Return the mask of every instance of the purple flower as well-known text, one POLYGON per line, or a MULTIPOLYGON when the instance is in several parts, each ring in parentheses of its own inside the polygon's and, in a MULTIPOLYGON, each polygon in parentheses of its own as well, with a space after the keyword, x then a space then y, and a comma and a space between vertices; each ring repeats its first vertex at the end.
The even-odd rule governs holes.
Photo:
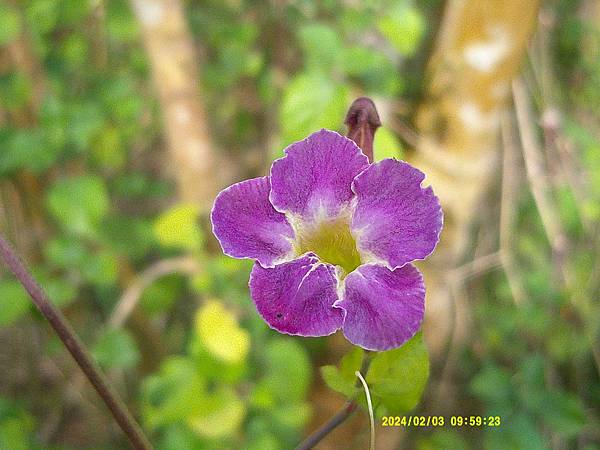
POLYGON ((417 332, 423 319, 425 290, 421 273, 409 262, 427 257, 437 245, 442 225, 441 207, 431 188, 421 188, 424 174, 405 162, 389 159, 372 164, 353 141, 334 132, 323 129, 285 149, 285 156, 273 163, 270 176, 251 179, 230 186, 217 196, 211 215, 213 230, 225 254, 238 258, 256 259, 249 281, 250 293, 259 313, 269 326, 282 333, 304 336, 326 336, 341 328, 349 342, 366 349, 381 351, 400 346, 417 332))

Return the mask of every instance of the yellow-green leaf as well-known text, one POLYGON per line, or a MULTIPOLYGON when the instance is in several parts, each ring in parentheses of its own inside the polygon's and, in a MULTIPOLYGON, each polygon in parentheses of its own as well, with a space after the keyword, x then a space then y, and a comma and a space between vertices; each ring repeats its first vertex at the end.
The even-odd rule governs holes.
POLYGON ((205 303, 198 312, 196 319, 196 331, 207 350, 216 357, 228 363, 236 363, 244 360, 248 352, 250 343, 250 338, 248 333, 244 329, 240 328, 234 316, 219 302, 215 300, 210 300, 205 303))
POLYGON ((157 239, 163 246, 190 249, 196 248, 202 244, 202 237, 201 232, 196 222, 199 212, 198 208, 193 205, 182 204, 174 207, 161 215, 156 221, 154 225, 154 232, 157 239))
POLYGON ((226 437, 235 433, 242 423, 246 413, 246 409, 244 404, 237 396, 231 388, 224 388, 211 395, 207 402, 206 407, 200 415, 193 416, 188 419, 188 423, 193 430, 202 436, 211 439, 216 439, 226 437))

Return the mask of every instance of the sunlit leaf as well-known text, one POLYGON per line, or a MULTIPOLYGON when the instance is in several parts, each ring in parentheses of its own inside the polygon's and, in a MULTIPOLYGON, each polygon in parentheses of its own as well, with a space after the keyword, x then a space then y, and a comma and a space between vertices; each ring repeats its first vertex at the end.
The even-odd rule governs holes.
POLYGON ((231 388, 222 388, 210 394, 206 399, 202 411, 189 417, 187 422, 195 432, 205 437, 212 439, 217 439, 225 437, 235 433, 244 419, 246 412, 245 405, 231 388))
POLYGON ((337 129, 341 126, 348 106, 349 92, 348 87, 333 80, 320 72, 313 73, 303 73, 293 78, 285 90, 281 112, 281 122, 283 129, 283 137, 285 145, 304 138, 309 134, 322 128, 337 129))
POLYGON ((425 22, 421 13, 413 7, 407 7, 400 5, 390 11, 388 15, 380 19, 378 23, 378 28, 400 54, 410 56, 415 52, 425 30, 425 22))
POLYGON ((250 338, 248 333, 244 329, 240 328, 234 316, 225 308, 221 302, 214 300, 209 300, 199 310, 196 317, 196 330, 202 342, 208 351, 218 358, 226 362, 232 363, 236 363, 244 360, 248 352, 250 344, 250 338))
POLYGON ((156 221, 154 225, 154 232, 157 239, 163 246, 191 249, 197 248, 202 243, 202 236, 197 221, 199 212, 198 208, 192 205, 179 205, 162 214, 156 221))

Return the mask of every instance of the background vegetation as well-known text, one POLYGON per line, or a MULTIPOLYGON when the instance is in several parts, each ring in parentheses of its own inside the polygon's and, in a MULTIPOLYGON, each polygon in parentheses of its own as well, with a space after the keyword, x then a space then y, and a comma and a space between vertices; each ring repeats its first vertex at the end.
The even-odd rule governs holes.
MULTIPOLYGON (((51 297, 65 313, 160 449, 290 449, 341 405, 345 398, 328 388, 318 367, 337 364, 351 349, 342 337, 303 339, 276 334, 257 316, 246 286, 251 264, 222 256, 207 225, 206 216, 216 191, 234 181, 264 174, 286 145, 322 127, 344 131, 342 120, 351 101, 362 94, 374 97, 384 124, 375 137, 375 156, 405 158, 424 168, 445 205, 448 226, 437 261, 423 268, 430 291, 424 337, 430 349, 430 378, 415 414, 446 415, 500 415, 501 427, 377 428, 378 448, 457 449, 600 449, 600 113, 600 5, 592 0, 552 0, 520 6, 508 0, 496 15, 496 1, 472 2, 475 16, 456 14, 458 2, 394 0, 379 1, 121 0, 0 0, 0 230, 10 238, 51 297), (470 89, 459 84, 473 76, 450 50, 464 28, 489 40, 496 35, 488 22, 499 17, 523 32, 523 44, 497 70, 480 70, 489 82, 522 74, 479 110, 457 108, 445 95, 470 89), (431 154, 432 139, 438 151, 433 158, 447 170, 443 177, 418 159, 431 154), (468 165, 482 154, 493 156, 483 171, 468 165), (466 114, 466 131, 453 127, 453 120, 466 114)), ((70 358, 10 274, 0 272, 0 449, 126 448, 125 441, 70 358)), ((361 413, 323 442, 323 448, 364 448, 369 437, 365 415, 361 413)), ((395 372, 400 392, 407 387, 406 373, 395 372)), ((333 388, 337 382, 331 367, 323 373, 333 388)), ((493 41, 482 52, 494 52, 493 41)))

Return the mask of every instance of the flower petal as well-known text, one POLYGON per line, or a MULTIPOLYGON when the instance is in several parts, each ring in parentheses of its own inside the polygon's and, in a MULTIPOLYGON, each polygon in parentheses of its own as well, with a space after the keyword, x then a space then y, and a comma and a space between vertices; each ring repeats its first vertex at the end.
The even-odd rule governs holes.
POLYGON ((424 303, 425 289, 421 273, 413 266, 408 264, 393 271, 381 265, 362 265, 345 278, 344 298, 334 305, 347 311, 342 329, 345 336, 352 343, 368 350, 383 351, 400 346, 414 335, 420 327, 424 314, 424 303))
POLYGON ((291 253, 294 233, 284 214, 277 212, 269 202, 270 183, 268 177, 260 177, 237 183, 220 192, 215 201, 211 214, 213 232, 219 241, 223 250, 226 255, 238 258, 250 258, 255 259, 264 266, 271 267, 291 253))
POLYGON ((352 187, 357 197, 356 208, 350 225, 357 239, 357 246, 364 261, 382 263, 392 269, 402 266, 408 262, 427 257, 436 246, 442 226, 442 211, 438 200, 430 187, 423 189, 421 184, 425 176, 421 171, 404 162, 391 159, 386 159, 372 165, 355 178, 352 187))
POLYGON ((305 336, 323 336, 331 334, 341 327, 343 320, 343 311, 332 306, 334 302, 338 300, 337 289, 337 280, 334 267, 329 264, 321 263, 316 255, 312 253, 307 253, 296 260, 278 265, 273 268, 264 268, 257 264, 254 265, 249 282, 250 292, 259 313, 270 327, 282 333, 305 336))
POLYGON ((271 170, 271 178, 272 188, 270 196, 271 203, 278 210, 309 221, 317 217, 333 217, 338 215, 343 208, 354 196, 350 186, 354 177, 368 166, 368 159, 353 141, 335 132, 323 129, 314 133, 304 140, 293 144, 285 149, 286 156, 273 162, 271 170))

